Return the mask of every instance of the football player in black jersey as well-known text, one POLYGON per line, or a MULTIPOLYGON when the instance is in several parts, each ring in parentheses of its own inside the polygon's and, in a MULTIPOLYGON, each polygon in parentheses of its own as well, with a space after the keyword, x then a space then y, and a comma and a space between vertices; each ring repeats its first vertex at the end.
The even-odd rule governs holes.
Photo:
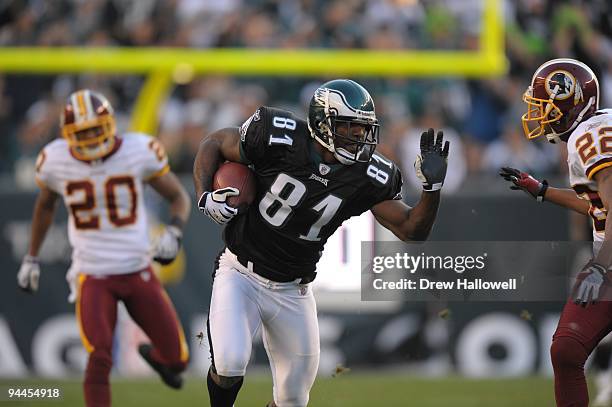
POLYGON ((261 327, 273 374, 275 399, 269 406, 305 406, 317 371, 319 356, 319 343, 315 304, 309 284, 315 277, 315 269, 326 241, 345 220, 371 209, 377 221, 403 241, 421 241, 427 238, 435 220, 447 167, 448 140, 444 145, 442 131, 435 136, 432 128, 421 136, 421 154, 416 158, 415 171, 423 183, 423 192, 418 203, 412 208, 401 201, 401 174, 395 163, 374 151, 379 140, 379 127, 372 98, 366 89, 354 81, 341 79, 325 83, 317 89, 311 100, 307 121, 288 111, 262 106, 240 127, 221 129, 207 136, 201 144, 194 163, 194 181, 199 208, 218 224, 227 224, 224 233, 226 248, 217 260, 208 324, 208 335, 212 359, 207 381, 211 405, 215 407, 232 406, 241 387, 254 336, 261 327), (255 200, 244 214, 236 217, 237 211, 224 201, 240 192, 233 187, 212 191, 212 179, 219 165, 226 160, 248 164, 256 174, 257 191, 255 200))

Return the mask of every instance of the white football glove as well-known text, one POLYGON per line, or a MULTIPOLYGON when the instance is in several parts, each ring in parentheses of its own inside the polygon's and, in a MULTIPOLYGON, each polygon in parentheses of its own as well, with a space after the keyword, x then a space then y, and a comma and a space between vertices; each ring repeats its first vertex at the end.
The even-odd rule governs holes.
POLYGON ((177 226, 171 225, 167 225, 164 231, 154 244, 153 253, 153 260, 163 265, 169 264, 175 259, 179 252, 181 246, 182 232, 177 226))
POLYGON ((204 192, 198 202, 198 207, 200 211, 202 211, 209 217, 218 224, 223 225, 227 223, 238 213, 237 209, 227 205, 226 200, 230 197, 239 195, 239 190, 232 187, 226 187, 210 192, 204 192))
POLYGON ((594 303, 599 299, 601 288, 605 285, 608 274, 606 268, 599 264, 590 261, 577 276, 577 288, 575 292, 574 301, 575 303, 580 304, 594 303))
POLYGON ((71 267, 66 275, 66 280, 69 286, 70 292, 68 298, 68 303, 75 303, 77 298, 78 292, 78 282, 79 274, 71 267))
POLYGON ((37 257, 26 255, 23 259, 22 263, 17 275, 17 281, 20 288, 25 291, 33 293, 38 290, 39 283, 40 269, 37 257))

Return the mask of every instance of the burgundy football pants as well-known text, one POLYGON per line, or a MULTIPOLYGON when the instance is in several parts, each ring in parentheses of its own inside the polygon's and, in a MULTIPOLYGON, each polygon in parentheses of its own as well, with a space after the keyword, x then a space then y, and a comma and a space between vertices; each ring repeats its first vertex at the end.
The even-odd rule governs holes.
POLYGON ((584 365, 588 357, 596 346, 612 329, 612 301, 604 301, 589 305, 585 307, 576 304, 570 299, 566 304, 563 311, 556 331, 553 337, 553 342, 551 348, 551 357, 554 369, 556 402, 558 407, 588 407, 589 399, 584 369, 584 365))
POLYGON ((117 315, 117 302, 122 301, 133 320, 139 325, 150 339, 153 345, 152 356, 155 360, 179 372, 185 370, 189 356, 183 331, 171 301, 151 269, 128 274, 99 277, 81 274, 79 280, 79 288, 76 306, 76 312, 83 344, 89 354, 84 383, 85 402, 87 407, 107 407, 111 405, 109 378, 112 362, 112 351, 113 336, 117 315))

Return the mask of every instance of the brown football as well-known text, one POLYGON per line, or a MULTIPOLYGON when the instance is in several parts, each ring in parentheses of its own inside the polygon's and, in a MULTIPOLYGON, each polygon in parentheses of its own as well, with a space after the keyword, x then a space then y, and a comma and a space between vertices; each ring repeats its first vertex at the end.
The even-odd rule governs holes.
POLYGON ((232 196, 228 198, 227 202, 229 206, 236 208, 241 212, 245 211, 255 198, 256 190, 256 186, 255 175, 248 166, 238 163, 229 161, 220 165, 214 176, 213 183, 213 190, 228 187, 232 187, 237 188, 241 193, 237 196, 232 196))

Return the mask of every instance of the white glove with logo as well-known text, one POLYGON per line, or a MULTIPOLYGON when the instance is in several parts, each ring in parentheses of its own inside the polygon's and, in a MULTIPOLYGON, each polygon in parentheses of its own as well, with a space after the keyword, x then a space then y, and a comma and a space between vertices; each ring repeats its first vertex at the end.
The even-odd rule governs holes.
POLYGON ((17 275, 17 281, 20 288, 25 291, 33 293, 38 290, 39 283, 40 269, 37 257, 26 255, 23 259, 22 263, 17 275))
POLYGON ((609 275, 605 267, 599 264, 590 261, 576 277, 577 282, 576 283, 574 301, 581 304, 594 303, 599 299, 601 289, 605 286, 608 281, 609 275))
POLYGON ((239 195, 239 190, 232 187, 226 187, 210 192, 204 192, 198 202, 198 208, 214 221, 218 224, 223 225, 227 223, 238 213, 237 209, 227 205, 226 200, 230 197, 239 195))
POLYGON ((154 253, 153 260, 163 265, 169 264, 175 259, 179 252, 181 246, 182 232, 179 227, 172 225, 167 225, 164 231, 154 244, 153 254, 154 253))

